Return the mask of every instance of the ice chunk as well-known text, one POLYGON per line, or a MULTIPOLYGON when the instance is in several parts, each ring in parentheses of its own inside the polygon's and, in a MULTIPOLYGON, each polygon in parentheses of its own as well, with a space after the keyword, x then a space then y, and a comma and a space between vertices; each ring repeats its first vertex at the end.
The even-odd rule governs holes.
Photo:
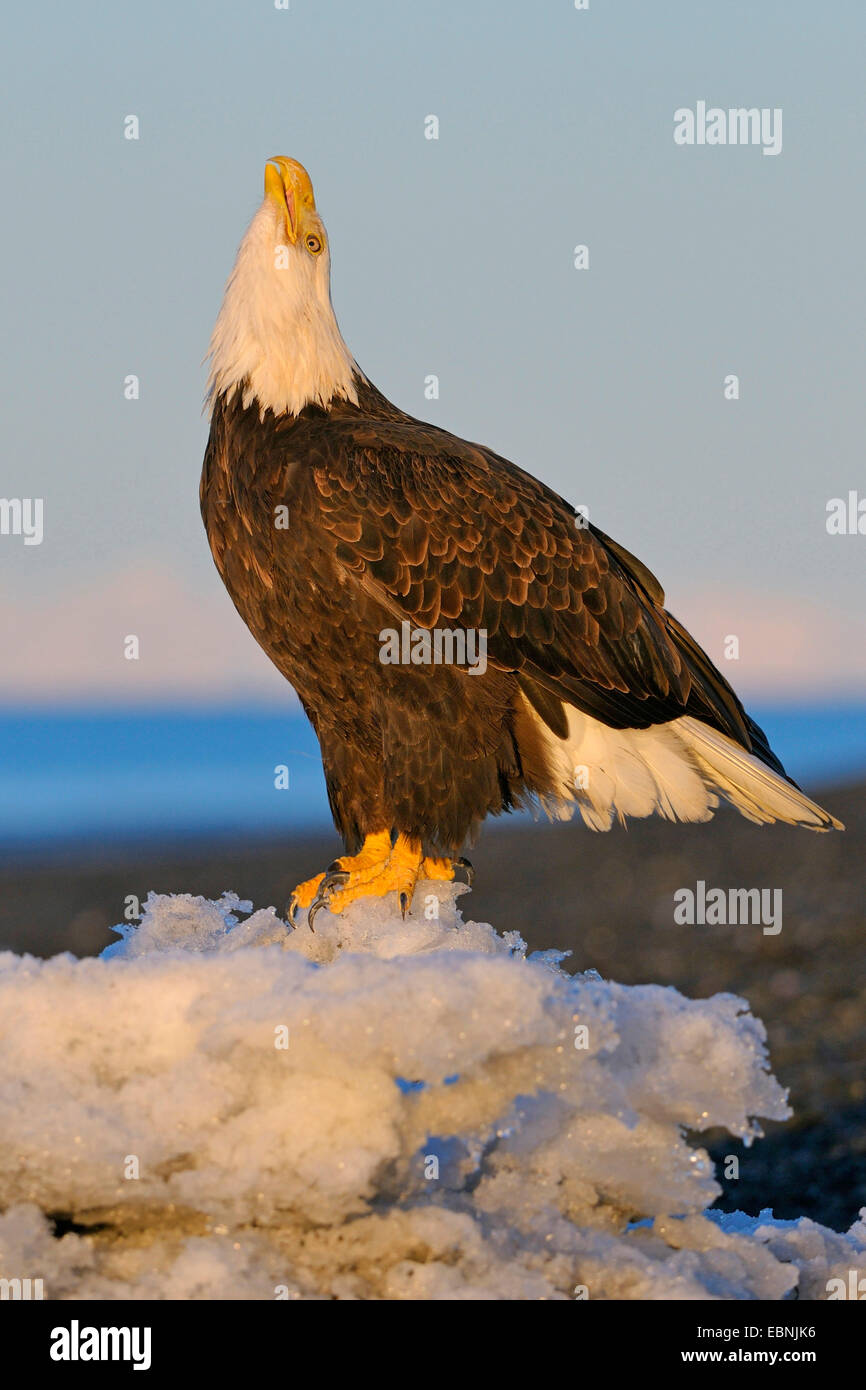
POLYGON ((521 937, 461 917, 461 886, 423 884, 405 922, 391 900, 358 902, 341 919, 320 913, 314 933, 227 893, 215 902, 189 896, 148 897, 140 925, 117 928, 121 938, 98 959, 0 957, 0 1276, 43 1280, 46 1298, 76 1298, 752 1299, 822 1298, 839 1270, 866 1272, 863 1222, 844 1237, 813 1224, 704 1214, 718 1192, 708 1156, 684 1137, 717 1126, 749 1138, 761 1119, 787 1116, 786 1097, 767 1069, 764 1028, 733 995, 692 1002, 668 987, 623 987, 595 975, 566 976, 558 952, 527 953, 521 937))

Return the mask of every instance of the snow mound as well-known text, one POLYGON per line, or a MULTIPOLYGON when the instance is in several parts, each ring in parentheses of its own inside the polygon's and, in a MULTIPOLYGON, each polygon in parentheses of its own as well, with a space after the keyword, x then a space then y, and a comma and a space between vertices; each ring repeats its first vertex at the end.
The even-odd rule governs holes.
POLYGON ((866 1222, 842 1236, 811 1223, 704 1213, 718 1192, 707 1153, 688 1144, 685 1133, 720 1126, 746 1140, 760 1133, 758 1119, 787 1116, 785 1095, 767 1069, 764 1028, 732 994, 691 1002, 669 987, 620 987, 593 974, 566 976, 557 951, 530 955, 519 936, 461 918, 457 885, 425 885, 405 922, 390 902, 359 902, 341 919, 320 913, 314 934, 226 893, 217 903, 188 896, 149 896, 140 925, 117 927, 121 939, 96 959, 0 957, 0 1277, 40 1279, 49 1298, 676 1299, 826 1298, 828 1279, 866 1272, 866 1222))

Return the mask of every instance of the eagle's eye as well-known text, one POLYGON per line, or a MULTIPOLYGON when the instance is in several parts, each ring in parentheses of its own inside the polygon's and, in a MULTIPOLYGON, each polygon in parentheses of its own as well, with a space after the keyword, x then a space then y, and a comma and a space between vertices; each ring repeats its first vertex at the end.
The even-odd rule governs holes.
POLYGON ((307 249, 313 255, 317 255, 323 250, 323 241, 316 235, 311 233, 306 236, 305 243, 307 249))

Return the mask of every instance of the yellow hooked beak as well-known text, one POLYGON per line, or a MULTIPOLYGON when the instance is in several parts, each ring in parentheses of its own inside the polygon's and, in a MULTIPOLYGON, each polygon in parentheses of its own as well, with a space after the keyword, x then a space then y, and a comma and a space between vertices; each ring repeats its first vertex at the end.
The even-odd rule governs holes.
POLYGON ((291 244, 297 241, 307 211, 315 212, 315 202, 311 180, 306 170, 299 162, 284 156, 270 158, 265 167, 264 187, 266 196, 274 201, 284 216, 287 236, 291 244))

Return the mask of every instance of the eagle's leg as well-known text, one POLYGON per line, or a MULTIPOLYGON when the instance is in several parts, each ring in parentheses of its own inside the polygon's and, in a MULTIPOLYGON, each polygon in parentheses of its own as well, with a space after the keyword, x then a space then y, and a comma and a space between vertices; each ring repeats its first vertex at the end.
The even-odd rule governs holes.
POLYGON ((327 872, 298 886, 292 896, 289 906, 289 919, 294 922, 298 907, 309 908, 308 923, 311 927, 319 910, 325 906, 334 914, 342 913, 353 902, 364 897, 383 897, 392 891, 398 894, 403 917, 411 904, 416 884, 424 880, 452 881, 460 868, 466 872, 467 881, 471 881, 471 867, 466 860, 435 859, 424 855, 419 842, 399 834, 392 846, 390 833, 386 831, 367 836, 358 855, 341 857, 330 866, 327 872))

